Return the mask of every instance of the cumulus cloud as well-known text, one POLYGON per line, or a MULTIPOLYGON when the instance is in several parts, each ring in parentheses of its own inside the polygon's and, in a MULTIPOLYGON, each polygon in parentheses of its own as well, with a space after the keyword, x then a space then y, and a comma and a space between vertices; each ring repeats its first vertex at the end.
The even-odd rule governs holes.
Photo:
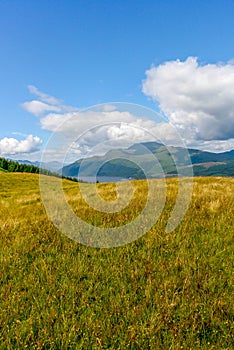
POLYGON ((14 138, 8 138, 6 137, 2 139, 0 139, 0 155, 2 156, 13 155, 30 153, 38 151, 41 144, 42 144, 42 140, 37 136, 29 135, 23 140, 18 140, 14 138))
POLYGON ((110 125, 111 123, 118 122, 132 123, 137 119, 134 115, 128 112, 112 111, 108 112, 104 111, 86 110, 88 111, 73 113, 67 113, 63 114, 51 113, 42 118, 41 119, 41 127, 46 130, 60 132, 68 136, 80 135, 95 126, 99 126, 110 125))
POLYGON ((146 137, 145 136, 146 132, 142 129, 130 126, 131 125, 121 123, 120 125, 114 125, 109 127, 107 131, 107 133, 110 139, 113 140, 121 141, 126 139, 134 141, 139 140, 146 137))
POLYGON ((177 60, 164 63, 156 67, 152 67, 146 71, 146 78, 143 84, 143 93, 158 102, 162 111, 168 118, 170 122, 178 128, 184 138, 189 143, 196 143, 201 145, 205 141, 211 141, 228 140, 234 138, 234 65, 230 62, 226 64, 199 64, 196 57, 190 57, 183 61, 177 60))
POLYGON ((82 112, 61 114, 51 113, 40 119, 42 129, 62 134, 69 139, 79 138, 85 140, 91 144, 103 141, 121 142, 124 140, 132 142, 141 142, 151 140, 155 140, 164 142, 178 138, 178 133, 176 136, 175 128, 169 124, 161 121, 160 123, 143 117, 139 117, 127 111, 121 111, 117 110, 108 112, 102 111, 98 112, 93 110, 89 110, 82 112))
POLYGON ((68 154, 72 162, 78 158, 95 155, 105 154, 108 150, 116 148, 126 148, 135 143, 150 141, 154 141, 162 143, 166 145, 177 145, 183 147, 184 145, 175 128, 170 124, 164 122, 161 116, 158 121, 138 116, 128 111, 123 111, 117 110, 108 112, 92 110, 82 112, 62 114, 51 113, 41 118, 41 127, 46 130, 53 132, 53 140, 52 144, 62 145, 67 158, 68 154))
MULTIPOLYGON (((98 145, 103 146, 98 150, 99 155, 112 147, 126 146, 133 143, 134 141, 138 142, 147 140, 147 138, 155 138, 151 135, 147 134, 149 123, 149 121, 138 118, 129 112, 113 111, 100 111, 88 110, 83 112, 61 114, 51 113, 42 118, 41 119, 41 127, 44 129, 64 136, 63 142, 72 142, 73 148, 79 149, 79 153, 86 153, 98 145), (74 140, 76 140, 76 147, 74 144, 74 140)), ((151 121, 150 126, 155 126, 155 122, 151 121)))

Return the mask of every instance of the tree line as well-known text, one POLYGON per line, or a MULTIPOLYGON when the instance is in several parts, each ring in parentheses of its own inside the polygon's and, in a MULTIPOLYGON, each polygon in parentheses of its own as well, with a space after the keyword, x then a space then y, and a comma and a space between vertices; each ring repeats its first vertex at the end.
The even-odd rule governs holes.
POLYGON ((2 169, 9 172, 22 172, 40 174, 38 173, 50 176, 60 177, 77 182, 77 179, 75 178, 68 177, 62 176, 55 172, 51 171, 47 169, 40 168, 34 165, 30 164, 19 163, 19 162, 11 160, 6 159, 1 157, 0 160, 0 169, 2 169))
POLYGON ((0 168, 10 172, 23 172, 36 173, 40 173, 40 168, 30 164, 31 165, 26 164, 22 164, 16 161, 9 160, 4 158, 0 158, 0 168))

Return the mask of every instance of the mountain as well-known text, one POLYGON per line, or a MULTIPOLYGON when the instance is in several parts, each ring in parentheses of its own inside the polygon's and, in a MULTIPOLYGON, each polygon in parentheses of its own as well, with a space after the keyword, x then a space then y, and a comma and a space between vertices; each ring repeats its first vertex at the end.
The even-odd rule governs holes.
POLYGON ((135 179, 160 177, 165 175, 169 177, 178 175, 177 168, 183 176, 191 176, 191 165, 193 169, 194 176, 234 176, 234 150, 228 152, 218 153, 207 152, 195 149, 185 149, 181 147, 176 147, 172 146, 168 147, 156 142, 137 143, 126 149, 118 149, 112 150, 101 156, 95 156, 88 158, 79 160, 62 168, 61 172, 63 176, 77 177, 78 173, 80 177, 95 176, 97 168, 98 169, 97 176, 100 177, 104 176, 126 178, 133 178, 135 179), (189 161, 188 153, 190 157, 189 161))
POLYGON ((17 160, 18 163, 21 164, 33 165, 37 167, 49 170, 53 172, 58 172, 61 168, 63 165, 63 164, 57 161, 46 162, 34 161, 34 162, 27 160, 17 160))

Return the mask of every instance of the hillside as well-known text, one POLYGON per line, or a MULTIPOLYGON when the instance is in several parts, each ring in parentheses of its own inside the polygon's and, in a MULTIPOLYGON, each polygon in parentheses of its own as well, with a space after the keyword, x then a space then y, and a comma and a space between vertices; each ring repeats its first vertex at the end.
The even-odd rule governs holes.
POLYGON ((146 142, 148 143, 136 144, 126 149, 122 149, 112 150, 108 152, 103 156, 96 156, 85 159, 81 159, 73 163, 62 168, 61 172, 65 176, 77 177, 78 172, 82 176, 95 176, 97 168, 99 170, 97 176, 108 176, 113 177, 118 176, 121 178, 133 178, 138 179, 160 177, 164 174, 167 176, 173 176, 177 175, 177 170, 175 161, 181 173, 185 176, 189 176, 191 172, 191 165, 187 156, 189 154, 195 176, 234 176, 234 151, 219 153, 213 153, 192 149, 188 149, 188 154, 185 149, 178 147, 165 147, 164 145, 154 142, 146 142), (79 171, 82 163, 82 172, 79 171), (160 163, 156 164, 155 159, 160 163), (144 169, 145 173, 141 170, 144 169))
POLYGON ((48 170, 40 168, 32 163, 27 161, 23 162, 23 161, 20 162, 11 160, 1 157, 0 158, 0 169, 1 169, 7 172, 21 172, 34 173, 39 174, 40 172, 45 174, 52 175, 56 175, 56 174, 51 172, 48 170))
MULTIPOLYGON (((33 163, 29 161, 15 161, 0 157, 0 171, 4 172, 8 172, 25 173, 42 174, 55 177, 61 177, 61 175, 57 172, 56 172, 36 166, 35 163, 33 163)), ((68 180, 77 181, 76 179, 64 176, 64 177, 68 179, 68 180)), ((57 165, 57 162, 53 162, 56 163, 57 165)), ((40 164, 39 161, 38 164, 40 164)))
MULTIPOLYGON (((165 228, 176 199, 177 187, 177 179, 167 179, 167 201, 162 214, 150 231, 138 240, 122 247, 110 249, 97 249, 85 246, 71 240, 56 228, 48 219, 41 200, 37 174, 21 173, 0 173, 0 249, 1 263, 0 286, 0 306, 1 314, 0 349, 162 349, 233 349, 233 283, 234 179, 228 178, 199 178, 194 180, 194 191, 188 211, 180 225, 171 233, 166 233, 165 228)), ((146 181, 132 181, 135 192, 133 201, 124 211, 116 213, 101 213, 90 208, 82 198, 78 185, 70 181, 63 180, 65 194, 69 204, 77 215, 90 224, 102 227, 124 226, 141 212, 147 190, 146 181)), ((116 198, 116 188, 114 184, 97 184, 98 192, 105 199, 110 201, 116 198)), ((149 180, 157 183, 160 189, 163 180, 149 180)), ((46 181, 61 181, 57 178, 47 177, 46 181)), ((94 184, 84 184, 89 190, 94 184)))

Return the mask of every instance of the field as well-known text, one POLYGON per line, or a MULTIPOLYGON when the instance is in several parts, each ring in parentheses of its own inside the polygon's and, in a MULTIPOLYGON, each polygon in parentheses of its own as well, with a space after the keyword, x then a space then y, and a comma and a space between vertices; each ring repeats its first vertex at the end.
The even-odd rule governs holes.
MULTIPOLYGON (((122 247, 109 249, 87 247, 71 240, 53 226, 47 217, 41 201, 37 174, 5 173, 1 172, 0 177, 0 256, 1 260, 0 295, 0 349, 167 349, 206 349, 229 350, 234 349, 233 259, 234 243, 233 235, 234 229, 234 178, 198 178, 194 180, 194 190, 190 206, 181 224, 172 233, 165 233, 165 227, 177 195, 177 181, 173 179, 167 180, 168 185, 166 206, 156 225, 140 239, 122 247)), ((68 199, 74 211, 94 224, 99 226, 122 224, 133 218, 142 208, 142 198, 146 184, 143 180, 134 182, 136 193, 134 202, 131 208, 118 214, 103 214, 90 210, 81 199, 76 183, 64 179, 64 188, 68 199)), ((116 197, 115 184, 98 184, 99 192, 105 199, 110 200, 116 197)))

